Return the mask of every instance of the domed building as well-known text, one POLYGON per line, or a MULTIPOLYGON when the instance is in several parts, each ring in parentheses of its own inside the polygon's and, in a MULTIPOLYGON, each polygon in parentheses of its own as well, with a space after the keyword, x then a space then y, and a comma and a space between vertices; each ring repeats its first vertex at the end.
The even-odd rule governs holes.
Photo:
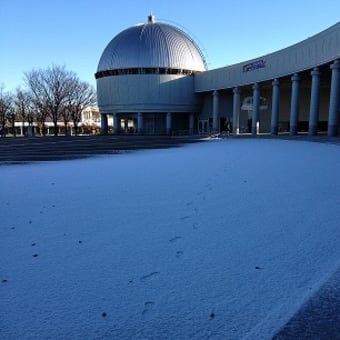
POLYGON ((194 129, 195 123, 200 108, 198 96, 194 93, 194 74, 207 70, 205 59, 197 44, 184 32, 178 28, 168 24, 156 22, 154 16, 150 15, 146 23, 133 26, 123 31, 113 38, 102 53, 96 73, 98 104, 101 115, 103 133, 107 133, 107 115, 113 115, 114 133, 129 132, 144 134, 169 134, 174 131, 191 133, 194 129))
POLYGON ((231 65, 207 71, 204 57, 198 46, 186 33, 174 26, 156 22, 151 14, 146 23, 133 26, 121 32, 108 44, 101 57, 96 74, 98 104, 101 115, 102 133, 106 133, 108 116, 113 116, 114 133, 167 134, 218 134, 224 131, 236 134, 243 133, 270 133, 274 135, 281 133, 315 135, 321 133, 333 136, 340 134, 340 22, 315 35, 293 45, 263 56, 231 65))

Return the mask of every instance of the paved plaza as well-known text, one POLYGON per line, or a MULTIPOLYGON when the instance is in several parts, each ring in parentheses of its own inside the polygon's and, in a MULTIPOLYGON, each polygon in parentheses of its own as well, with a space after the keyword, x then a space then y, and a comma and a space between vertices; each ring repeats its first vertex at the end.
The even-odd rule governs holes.
MULTIPOLYGON (((178 147, 186 143, 192 143, 207 140, 207 138, 196 137, 186 137, 176 138, 172 137, 118 136, 84 136, 80 137, 64 137, 0 138, 0 165, 23 163, 77 159, 102 155, 109 155, 146 149, 178 147)), ((325 278, 325 282, 314 292, 310 296, 294 316, 276 334, 273 339, 277 340, 284 339, 340 339, 339 333, 340 315, 340 291, 339 286, 340 272, 339 267, 331 277, 325 278)), ((278 136, 262 135, 255 136, 249 135, 225 137, 232 139, 281 139, 299 142, 311 142, 335 144, 340 146, 340 138, 323 135, 315 136, 299 135, 295 136, 283 135, 278 136)))

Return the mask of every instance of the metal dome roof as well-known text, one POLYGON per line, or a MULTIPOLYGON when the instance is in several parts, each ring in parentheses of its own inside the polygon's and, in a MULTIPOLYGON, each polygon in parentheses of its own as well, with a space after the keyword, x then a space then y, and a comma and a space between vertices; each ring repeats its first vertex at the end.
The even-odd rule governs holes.
POLYGON ((207 68, 203 55, 196 43, 185 33, 180 29, 168 24, 155 22, 154 17, 150 15, 147 23, 135 25, 123 31, 112 39, 105 49, 101 57, 98 65, 97 72, 119 69, 138 68, 164 68, 179 69, 197 71, 205 71, 207 68))

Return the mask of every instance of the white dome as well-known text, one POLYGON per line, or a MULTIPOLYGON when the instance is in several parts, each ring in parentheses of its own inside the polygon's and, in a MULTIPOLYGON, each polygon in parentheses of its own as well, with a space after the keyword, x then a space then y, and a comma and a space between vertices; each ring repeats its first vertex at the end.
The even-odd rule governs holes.
POLYGON ((205 60, 202 53, 196 43, 183 31, 171 25, 162 23, 155 22, 153 16, 149 16, 147 23, 135 25, 123 31, 113 38, 104 51, 99 62, 96 75, 97 78, 109 75, 120 74, 104 71, 125 70, 129 74, 129 70, 144 69, 144 70, 157 68, 166 70, 165 74, 172 71, 169 70, 182 70, 190 72, 198 72, 207 70, 205 60))

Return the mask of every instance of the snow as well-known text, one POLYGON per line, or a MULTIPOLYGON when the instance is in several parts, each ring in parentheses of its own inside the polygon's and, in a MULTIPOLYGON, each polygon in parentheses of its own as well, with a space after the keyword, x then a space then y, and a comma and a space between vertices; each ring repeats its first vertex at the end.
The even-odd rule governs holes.
POLYGON ((187 145, 180 148, 144 151, 81 160, 0 166, 1 189, 0 200, 0 339, 269 339, 340 265, 340 176, 340 148, 336 145, 277 140, 227 139, 187 145))

